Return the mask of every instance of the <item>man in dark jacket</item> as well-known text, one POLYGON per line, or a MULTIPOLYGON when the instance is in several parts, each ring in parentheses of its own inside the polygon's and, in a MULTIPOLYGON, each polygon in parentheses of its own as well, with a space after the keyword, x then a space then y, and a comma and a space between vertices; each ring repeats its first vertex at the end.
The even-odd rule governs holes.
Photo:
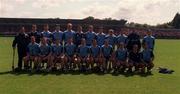
MULTIPOLYGON (((18 57, 18 68, 15 69, 20 70, 22 69, 22 60, 24 56, 25 58, 26 54, 27 46, 29 42, 28 36, 25 32, 25 28, 23 27, 21 27, 21 29, 17 35, 15 37, 13 41, 13 42, 12 46, 15 51, 17 45, 18 57)), ((28 66, 23 66, 26 67, 28 66)))
POLYGON ((132 33, 128 35, 127 40, 127 46, 126 46, 128 50, 128 51, 132 51, 133 45, 138 45, 138 50, 142 49, 141 48, 141 45, 140 36, 136 33, 133 31, 132 33))

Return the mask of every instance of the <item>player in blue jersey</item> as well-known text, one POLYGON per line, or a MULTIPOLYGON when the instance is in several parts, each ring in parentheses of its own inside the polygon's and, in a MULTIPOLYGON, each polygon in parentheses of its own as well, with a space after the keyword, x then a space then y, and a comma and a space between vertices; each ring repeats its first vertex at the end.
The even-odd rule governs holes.
POLYGON ((88 30, 85 34, 86 41, 86 45, 89 46, 91 46, 93 39, 96 39, 96 35, 94 31, 93 30, 93 25, 89 25, 88 30))
POLYGON ((45 23, 43 32, 41 32, 41 38, 44 37, 46 38, 48 44, 50 45, 52 41, 52 34, 49 30, 49 26, 50 25, 46 24, 45 23))
POLYGON ((106 70, 110 68, 110 65, 108 68, 108 63, 111 56, 113 52, 113 48, 110 44, 109 46, 109 41, 106 39, 103 46, 101 47, 101 51, 104 58, 105 58, 105 62, 103 64, 103 71, 108 71, 106 70))
POLYGON ((127 37, 124 32, 125 31, 120 31, 119 35, 117 37, 117 45, 118 45, 122 42, 126 48, 127 42, 127 37))
POLYGON ((153 31, 149 30, 148 29, 147 34, 143 39, 143 43, 146 43, 148 47, 149 50, 150 48, 153 52, 155 43, 155 37, 152 36, 152 32, 153 31))
POLYGON ((52 34, 52 39, 54 43, 56 40, 59 40, 59 42, 62 42, 63 38, 63 33, 60 29, 60 27, 61 26, 57 25, 55 30, 52 34))
POLYGON ((41 67, 45 67, 44 66, 45 61, 47 63, 47 67, 46 68, 48 71, 51 70, 51 64, 50 60, 51 52, 51 48, 47 43, 47 39, 48 38, 44 37, 41 39, 41 43, 39 47, 40 49, 40 51, 38 61, 39 64, 38 65, 39 68, 41 63, 42 64, 44 65, 41 67))
POLYGON ((103 32, 103 27, 99 27, 99 28, 98 32, 96 36, 97 36, 97 42, 98 46, 100 46, 101 47, 104 43, 106 36, 103 32))
POLYGON ((128 60, 127 62, 128 58, 128 53, 124 46, 124 43, 122 42, 120 42, 117 49, 115 53, 116 61, 117 62, 113 64, 116 64, 113 66, 115 70, 116 71, 121 70, 121 72, 124 72, 126 68, 127 64, 128 60))
POLYGON ((147 67, 147 72, 151 72, 151 70, 154 66, 153 62, 154 58, 154 55, 152 50, 148 48, 148 44, 147 43, 143 43, 143 51, 141 53, 141 59, 143 64, 141 65, 143 65, 142 70, 143 74, 145 71, 145 67, 147 67))
POLYGON ((59 68, 61 63, 61 68, 62 70, 64 68, 64 64, 62 63, 61 62, 61 58, 63 54, 63 47, 60 43, 60 40, 57 39, 54 44, 52 44, 51 50, 52 48, 51 52, 52 50, 51 61, 51 62, 53 69, 57 69, 58 66, 59 68))
POLYGON ((28 64, 31 62, 29 61, 34 62, 34 67, 37 68, 37 64, 39 52, 39 44, 37 43, 36 42, 35 36, 31 36, 31 44, 30 42, 27 48, 27 55, 28 56, 24 57, 23 61, 24 59, 24 67, 25 69, 29 69, 28 66, 28 64))
POLYGON ((68 60, 68 62, 66 64, 66 68, 72 70, 73 69, 72 64, 73 66, 73 58, 76 53, 76 46, 73 42, 73 38, 69 38, 67 43, 64 48, 65 52, 65 56, 67 56, 68 60))
POLYGON ((81 62, 82 67, 86 66, 86 69, 88 69, 90 65, 89 64, 90 59, 89 56, 89 48, 86 44, 86 41, 84 37, 81 41, 81 46, 80 44, 77 51, 79 58, 80 56, 81 62))
POLYGON ((101 48, 97 45, 97 41, 94 39, 93 38, 93 42, 91 46, 90 47, 90 53, 89 62, 88 62, 90 66, 91 64, 91 66, 92 71, 95 67, 94 66, 95 63, 97 67, 95 68, 97 68, 99 63, 98 62, 98 58, 101 51, 101 48))
POLYGON ((68 39, 71 38, 72 38, 74 42, 75 34, 75 33, 72 29, 73 25, 70 23, 68 23, 67 25, 67 29, 68 30, 64 31, 63 39, 64 37, 64 42, 67 43, 68 39))
POLYGON ((114 30, 113 29, 109 29, 108 34, 107 36, 106 34, 106 38, 108 41, 109 45, 111 45, 114 49, 114 47, 116 43, 116 39, 117 41, 115 34, 114 35, 114 30))

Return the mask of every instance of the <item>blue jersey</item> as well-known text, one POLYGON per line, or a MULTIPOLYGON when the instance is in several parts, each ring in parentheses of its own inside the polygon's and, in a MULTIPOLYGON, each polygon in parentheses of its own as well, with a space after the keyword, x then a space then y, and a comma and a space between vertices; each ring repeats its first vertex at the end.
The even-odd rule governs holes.
POLYGON ((39 46, 40 50, 40 55, 49 55, 51 51, 51 47, 47 44, 45 45, 41 45, 39 46))
POLYGON ((60 45, 57 45, 53 44, 52 47, 52 53, 57 56, 58 56, 63 52, 63 48, 62 45, 58 44, 60 45))
POLYGON ((145 36, 143 40, 143 43, 147 43, 148 47, 148 48, 153 50, 154 48, 155 42, 155 38, 152 36, 145 36))
POLYGON ((97 58, 100 52, 100 48, 101 49, 99 46, 93 47, 95 46, 91 46, 90 49, 91 55, 95 58, 97 58))
POLYGON ((62 42, 63 34, 63 32, 61 31, 56 31, 52 33, 52 35, 53 41, 57 40, 61 40, 59 41, 62 42))
POLYGON ((76 50, 76 46, 72 43, 73 44, 66 44, 65 47, 65 53, 69 56, 73 56, 75 54, 76 50))
POLYGON ((41 33, 41 37, 43 37, 47 38, 47 42, 49 46, 51 44, 52 34, 50 31, 44 31, 41 33))
POLYGON ((117 44, 121 43, 121 42, 125 44, 126 46, 127 43, 126 38, 127 40, 127 36, 125 35, 121 35, 117 36, 117 44))
POLYGON ((65 30, 63 35, 64 37, 64 41, 67 42, 69 40, 67 39, 73 38, 73 41, 75 37, 75 33, 72 29, 71 31, 66 30, 66 32, 65 30))
POLYGON ((144 49, 141 53, 141 59, 146 62, 152 61, 151 60, 154 56, 153 52, 151 51, 153 50, 147 49, 145 51, 144 49))
POLYGON ((52 38, 51 37, 51 32, 49 31, 44 31, 40 34, 42 34, 42 37, 46 37, 48 39, 52 38))
POLYGON ((110 45, 107 47, 103 45, 101 49, 102 53, 103 53, 104 57, 110 57, 113 51, 113 49, 111 45, 110 45))
POLYGON ((30 43, 29 43, 28 47, 28 51, 27 51, 30 56, 37 56, 38 55, 40 51, 39 46, 39 44, 35 43, 34 44, 30 43))
POLYGON ((81 57, 87 57, 89 53, 89 47, 88 46, 84 46, 80 45, 78 48, 78 52, 81 57))
POLYGON ((96 35, 95 32, 91 32, 90 31, 86 32, 86 36, 85 34, 86 39, 86 43, 89 47, 92 43, 93 39, 96 39, 96 35))
POLYGON ((116 59, 121 61, 125 61, 127 59, 128 53, 126 49, 117 49, 116 54, 115 52, 116 56, 116 59))
POLYGON ((106 38, 108 41, 110 45, 114 46, 116 42, 116 40, 117 40, 115 35, 110 36, 112 35, 107 35, 106 38))
POLYGON ((104 43, 106 36, 104 33, 100 34, 99 32, 97 35, 97 42, 98 46, 102 46, 104 43))

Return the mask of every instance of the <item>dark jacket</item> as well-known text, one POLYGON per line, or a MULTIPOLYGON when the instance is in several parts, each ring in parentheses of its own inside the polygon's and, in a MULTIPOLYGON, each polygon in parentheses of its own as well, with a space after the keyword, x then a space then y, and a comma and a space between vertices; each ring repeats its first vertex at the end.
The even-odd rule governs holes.
POLYGON ((31 36, 35 36, 37 44, 38 43, 40 43, 41 33, 36 31, 37 32, 30 32, 28 33, 29 39, 30 41, 31 36))
POLYGON ((15 47, 17 45, 18 52, 23 52, 23 54, 25 50, 26 52, 27 46, 29 43, 30 42, 29 39, 28 35, 25 33, 20 33, 16 35, 13 41, 12 47, 15 47))
POLYGON ((132 50, 134 44, 135 45, 136 43, 136 46, 137 44, 140 51, 141 45, 140 36, 139 35, 135 33, 132 33, 128 35, 127 40, 127 48, 129 51, 132 50))

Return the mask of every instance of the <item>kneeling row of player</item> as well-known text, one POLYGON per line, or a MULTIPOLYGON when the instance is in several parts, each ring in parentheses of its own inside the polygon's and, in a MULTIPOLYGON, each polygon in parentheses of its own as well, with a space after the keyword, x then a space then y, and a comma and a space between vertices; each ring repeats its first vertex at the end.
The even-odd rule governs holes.
POLYGON ((112 46, 108 44, 108 41, 105 41, 104 45, 101 47, 97 46, 96 40, 93 40, 93 43, 91 47, 86 46, 86 42, 85 39, 82 39, 81 44, 78 48, 73 44, 73 40, 70 38, 63 48, 58 39, 54 42, 56 43, 51 46, 47 45, 46 38, 42 38, 40 45, 36 43, 35 42, 35 37, 31 37, 31 42, 28 46, 28 50, 27 55, 24 59, 24 67, 28 69, 29 61, 34 62, 34 69, 39 69, 44 62, 47 62, 47 69, 50 70, 53 68, 58 68, 64 70, 74 69, 77 68, 81 70, 85 66, 85 70, 93 69, 95 64, 101 71, 105 71, 111 68, 110 64, 115 71, 120 71, 118 70, 125 71, 127 68, 129 72, 132 72, 134 67, 136 71, 146 72, 145 71, 146 66, 148 71, 150 71, 153 67, 153 61, 154 57, 153 53, 149 48, 148 50, 147 44, 143 44, 143 51, 139 52, 137 44, 133 46, 133 50, 131 52, 127 52, 126 48, 124 48, 124 44, 122 43, 119 44, 117 49, 114 53, 112 46))

